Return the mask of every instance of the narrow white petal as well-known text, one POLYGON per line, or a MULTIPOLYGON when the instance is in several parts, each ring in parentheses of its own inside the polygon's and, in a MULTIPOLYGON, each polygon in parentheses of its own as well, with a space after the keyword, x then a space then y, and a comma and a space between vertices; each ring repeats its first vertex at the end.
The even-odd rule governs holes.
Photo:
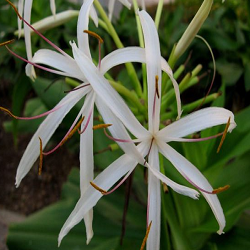
POLYGON ((115 0, 109 0, 108 7, 108 13, 109 19, 111 22, 113 13, 114 10, 115 0))
POLYGON ((112 112, 105 104, 100 97, 96 97, 96 104, 97 108, 103 119, 106 124, 111 124, 113 125, 108 128, 114 138, 116 138, 125 140, 129 140, 132 142, 117 142, 123 151, 135 159, 141 164, 143 165, 145 160, 144 159, 138 151, 129 135, 124 126, 121 122, 112 112))
POLYGON ((90 15, 96 27, 98 27, 98 16, 95 9, 93 5, 92 4, 90 11, 90 15))
POLYGON ((88 57, 81 51, 77 48, 75 43, 72 43, 73 53, 75 59, 79 67, 93 88, 96 93, 103 101, 112 111, 123 123, 128 129, 128 130, 138 138, 143 138, 148 136, 148 132, 138 121, 133 114, 124 101, 119 95, 111 86, 102 74, 88 57))
POLYGON ((146 59, 147 74, 148 96, 148 115, 149 131, 154 133, 159 130, 159 121, 160 109, 161 97, 158 98, 156 95, 156 76, 158 77, 158 81, 159 97, 161 94, 161 61, 160 46, 158 34, 153 20, 150 16, 146 11, 139 11, 139 16, 141 23, 144 36, 145 49, 146 59))
MULTIPOLYGON (((185 178, 190 180, 194 183, 201 188, 210 192, 214 191, 212 187, 207 180, 197 168, 185 158, 181 155, 175 150, 171 147, 165 143, 161 141, 158 141, 159 150, 174 166, 183 176, 185 178)), ((213 194, 209 194, 202 192, 201 192, 209 204, 219 224, 219 233, 222 233, 225 226, 225 219, 221 205, 217 197, 217 195, 213 194)))
POLYGON ((50 0, 50 5, 51 11, 54 16, 56 15, 56 9, 55 0, 50 0))
POLYGON ((35 63, 40 64, 46 65, 56 69, 60 71, 62 71, 62 76, 63 74, 64 76, 63 71, 64 72, 69 76, 75 78, 76 78, 82 81, 86 81, 86 79, 73 58, 63 56, 63 55, 57 52, 47 49, 43 49, 39 50, 35 53, 32 61, 35 63))
POLYGON ((131 3, 127 0, 119 0, 121 3, 129 9, 131 8, 131 3))
MULTIPOLYGON (((94 105, 95 95, 92 90, 86 97, 84 104, 82 113, 85 117, 81 130, 83 130, 89 115, 91 111, 92 112, 90 120, 87 128, 84 133, 80 137, 80 184, 81 194, 82 196, 89 186, 90 181, 93 181, 94 177, 94 170, 93 147, 93 111, 94 105)), ((87 245, 93 237, 93 230, 92 226, 93 216, 93 211, 92 209, 85 214, 84 219, 86 229, 87 241, 87 245)))
POLYGON ((18 167, 16 177, 16 186, 18 187, 21 181, 29 171, 38 157, 40 152, 40 148, 39 137, 42 139, 44 148, 51 137, 65 116, 80 99, 89 92, 91 88, 87 87, 74 92, 70 93, 58 103, 56 107, 61 106, 61 108, 54 112, 48 115, 48 116, 41 124, 29 143, 23 155, 18 167))
MULTIPOLYGON (((23 10, 24 4, 24 0, 19 0, 18 3, 18 11, 21 16, 23 16, 23 10)), ((17 15, 18 25, 18 38, 22 37, 21 36, 22 22, 22 21, 17 15)))
MULTIPOLYGON (((24 23, 24 27, 25 41, 27 57, 29 61, 32 61, 32 54, 31 39, 30 28, 25 24, 24 23)), ((31 11, 33 0, 26 0, 24 6, 24 18, 29 24, 31 20, 31 11)), ((26 69, 26 75, 30 77, 32 79, 36 78, 36 76, 35 71, 33 66, 29 64, 27 64, 26 69)))
MULTIPOLYGON (((148 236, 147 243, 147 250, 158 249, 160 249, 160 238, 161 216, 161 199, 160 184, 160 180, 151 173, 153 172, 149 171, 148 174, 148 210, 149 208, 148 215, 148 223, 152 222, 150 232, 148 236)), ((159 159, 158 150, 155 144, 153 144, 149 156, 149 163, 152 167, 158 171, 160 170, 159 165, 159 159)))
POLYGON ((185 117, 178 120, 159 131, 158 136, 161 140, 168 141, 168 136, 176 138, 183 137, 188 135, 214 126, 223 124, 227 124, 229 117, 230 119, 230 125, 228 131, 230 132, 237 126, 234 120, 234 116, 232 112, 226 109, 217 107, 211 107, 209 108, 205 108, 188 115, 185 117))
MULTIPOLYGON (((126 154, 120 157, 97 176, 93 182, 99 187, 105 190, 109 190, 119 179, 127 173, 135 168, 138 162, 126 154)), ((77 203, 74 209, 63 226, 61 230, 58 239, 59 246, 64 237, 74 226, 80 222, 85 214, 91 209, 95 206, 98 201, 102 196, 102 194, 91 186, 89 186, 85 193, 81 197, 77 203)), ((147 155, 146 154, 148 149, 148 145, 142 143, 136 147, 143 156, 147 155)))
POLYGON ((79 49, 85 53, 90 59, 91 57, 91 55, 89 45, 89 35, 86 33, 84 33, 84 30, 88 30, 89 20, 90 10, 94 0, 85 0, 80 10, 78 19, 77 28, 77 35, 78 45, 79 49))

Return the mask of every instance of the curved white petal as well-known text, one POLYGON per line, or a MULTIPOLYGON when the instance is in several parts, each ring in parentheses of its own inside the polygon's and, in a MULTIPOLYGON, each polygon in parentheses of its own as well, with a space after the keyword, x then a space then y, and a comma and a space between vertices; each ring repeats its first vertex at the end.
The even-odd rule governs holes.
MULTIPOLYGON (((24 0, 19 0, 18 3, 18 11, 21 16, 23 16, 23 10, 24 4, 24 0)), ((21 36, 22 22, 22 21, 17 15, 18 25, 18 38, 22 37, 21 36)))
MULTIPOLYGON (((136 47, 125 47, 127 48, 118 49, 110 53, 102 59, 101 63, 101 67, 100 71, 104 74, 105 73, 110 69, 117 65, 123 64, 129 62, 133 62, 146 63, 145 49, 144 48, 136 47)), ((181 102, 179 88, 178 84, 174 78, 173 73, 171 69, 166 61, 162 56, 161 59, 161 69, 166 73, 167 73, 171 80, 172 81, 175 92, 177 102, 178 118, 180 118, 181 112, 181 102)))
POLYGON ((47 49, 40 49, 35 53, 33 59, 31 60, 35 63, 39 64, 43 64, 54 68, 60 71, 67 73, 67 75, 71 77, 76 78, 84 82, 86 79, 73 58, 63 56, 63 55, 57 52, 47 49))
POLYGON ((119 0, 121 3, 129 9, 131 8, 131 3, 127 0, 119 0))
POLYGON ((54 16, 56 15, 56 9, 55 0, 50 0, 50 5, 51 11, 54 16))
POLYGON ((60 124, 63 119, 66 115, 79 100, 91 90, 90 86, 70 93, 58 103, 56 107, 62 107, 54 112, 48 115, 48 116, 41 124, 29 143, 23 155, 18 167, 16 177, 16 186, 18 187, 21 181, 25 176, 31 168, 38 157, 40 152, 40 148, 39 137, 43 140, 43 147, 45 147, 48 141, 55 131, 60 124))
POLYGON ((124 126, 121 122, 112 112, 105 104, 100 97, 96 97, 96 105, 99 112, 103 118, 104 122, 107 124, 111 124, 113 125, 108 128, 114 138, 115 138, 132 141, 130 142, 117 142, 123 151, 135 159, 141 164, 143 165, 145 160, 144 159, 138 151, 129 135, 124 126))
MULTIPOLYGON (((94 170, 93 147, 93 113, 95 94, 92 90, 86 97, 84 103, 82 115, 84 115, 85 119, 81 126, 81 130, 83 130, 89 115, 91 113, 89 124, 84 133, 80 135, 80 184, 81 194, 82 196, 89 186, 90 181, 93 181, 94 177, 94 170)), ((87 241, 87 245, 93 237, 93 230, 92 226, 93 216, 93 211, 92 209, 87 213, 85 214, 84 219, 86 229, 87 241)))
MULTIPOLYGON (((185 178, 194 183, 201 188, 210 192, 214 191, 212 187, 207 180, 197 168, 185 158, 181 155, 175 150, 171 147, 165 143, 161 141, 158 141, 158 146, 160 151, 174 166, 182 175, 185 178)), ((218 233, 220 234, 223 233, 223 230, 225 226, 225 219, 221 205, 217 197, 217 195, 213 194, 209 194, 202 192, 201 192, 209 204, 219 224, 219 229, 218 233)))
POLYGON ((123 123, 128 129, 128 130, 138 138, 143 138, 148 136, 148 132, 138 121, 133 114, 124 101, 115 90, 111 87, 109 83, 89 58, 81 51, 77 48, 75 43, 72 43, 73 53, 75 59, 79 67, 93 88, 96 93, 103 101, 112 111, 123 123))
MULTIPOLYGON (((160 180, 156 177, 154 175, 150 170, 148 173, 148 220, 147 218, 148 223, 152 222, 151 228, 148 236, 147 243, 147 248, 145 249, 149 250, 156 249, 154 250, 160 249, 160 239, 161 217, 161 198, 160 185, 161 187, 160 180)), ((157 146, 153 143, 149 156, 149 163, 152 167, 158 171, 159 171, 159 157, 158 153, 157 146)))
POLYGON ((223 124, 227 124, 229 117, 230 119, 230 125, 228 131, 230 132, 237 126, 234 120, 234 116, 232 112, 226 109, 217 107, 208 107, 210 108, 205 108, 188 115, 187 116, 176 121, 164 128, 158 133, 157 137, 165 141, 169 141, 168 136, 176 138, 185 136, 214 126, 223 124))
POLYGON ((146 59, 147 75, 148 97, 148 117, 149 131, 153 133, 157 132, 159 129, 159 123, 160 119, 159 117, 160 113, 161 93, 161 61, 160 46, 158 34, 154 22, 150 16, 147 12, 142 10, 138 12, 141 23, 144 36, 145 49, 146 59), (159 98, 157 97, 156 92, 156 75, 158 78, 158 88, 159 98))
MULTIPOLYGON (((119 179, 127 173, 135 168, 138 162, 126 154, 120 157, 102 172, 97 176, 93 182, 99 187, 105 190, 109 190, 119 179)), ((61 230, 58 239, 59 246, 64 237, 74 226, 80 222, 85 214, 91 209, 95 206, 98 201, 102 196, 102 194, 91 186, 89 186, 85 193, 81 197, 77 203, 74 209, 63 226, 61 230)), ((147 145, 140 144, 137 147, 140 152, 145 155, 147 151, 147 145)))
POLYGON ((89 37, 87 33, 84 33, 84 30, 88 30, 89 20, 90 10, 94 0, 85 0, 80 10, 77 25, 77 34, 78 46, 81 51, 83 51, 91 60, 91 55, 89 45, 89 37))
MULTIPOLYGON (((32 61, 32 53, 31 40, 30 27, 28 27, 25 23, 24 26, 24 32, 26 49, 27 57, 29 61, 32 61)), ((29 23, 30 23, 31 17, 31 11, 33 0, 25 0, 24 7, 24 19, 29 23)), ((30 77, 32 79, 36 78, 36 76, 35 71, 33 66, 29 64, 27 64, 26 67, 26 75, 30 77)))

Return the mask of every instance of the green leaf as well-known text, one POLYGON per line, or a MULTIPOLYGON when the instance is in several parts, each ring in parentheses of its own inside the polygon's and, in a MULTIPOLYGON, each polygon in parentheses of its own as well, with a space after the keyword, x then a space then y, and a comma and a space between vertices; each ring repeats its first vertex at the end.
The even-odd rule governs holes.
POLYGON ((249 91, 250 89, 250 60, 245 66, 244 73, 244 77, 245 87, 246 91, 249 91))

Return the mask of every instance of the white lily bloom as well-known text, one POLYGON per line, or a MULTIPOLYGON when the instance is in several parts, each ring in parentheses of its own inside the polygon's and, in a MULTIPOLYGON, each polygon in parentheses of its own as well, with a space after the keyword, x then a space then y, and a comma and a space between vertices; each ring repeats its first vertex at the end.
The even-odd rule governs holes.
MULTIPOLYGON (((96 93, 96 105, 105 122, 113 124, 109 129, 114 138, 123 138, 117 142, 126 153, 118 159, 95 178, 94 183, 102 189, 108 190, 123 176, 127 177, 133 170, 138 163, 149 168, 148 209, 148 222, 152 221, 151 230, 148 237, 147 244, 147 250, 159 249, 160 245, 160 180, 165 183, 177 192, 188 196, 197 200, 199 194, 197 191, 184 186, 179 185, 160 173, 159 168, 159 153, 165 156, 187 180, 200 190, 203 195, 208 202, 219 224, 219 228, 218 233, 221 234, 225 226, 225 218, 219 200, 215 194, 211 194, 213 189, 206 179, 197 168, 166 143, 172 141, 183 141, 183 137, 198 131, 221 124, 227 124, 230 117, 230 125, 227 131, 231 132, 236 126, 232 112, 225 109, 215 107, 203 109, 178 120, 172 124, 159 131, 159 122, 161 94, 161 77, 162 61, 160 54, 159 38, 153 20, 145 11, 140 11, 139 15, 142 25, 145 43, 145 54, 143 49, 133 49, 134 55, 127 54, 127 59, 143 62, 145 60, 147 67, 148 93, 148 119, 149 127, 148 131, 135 120, 130 112, 128 113, 123 101, 112 88, 102 74, 87 56, 72 43, 73 55, 78 66, 96 93), (123 125, 136 137, 140 144, 136 147, 123 125), (143 158, 148 155, 148 164, 143 158), (158 79, 158 88, 156 88, 156 75, 158 79)), ((76 224, 80 222, 85 215, 98 201, 102 197, 101 193, 89 185, 84 194, 82 195, 71 214, 65 223, 59 235, 59 245, 63 238, 76 224)), ((126 49, 111 53, 108 57, 113 59, 112 63, 116 64, 123 59, 122 52, 126 49)))

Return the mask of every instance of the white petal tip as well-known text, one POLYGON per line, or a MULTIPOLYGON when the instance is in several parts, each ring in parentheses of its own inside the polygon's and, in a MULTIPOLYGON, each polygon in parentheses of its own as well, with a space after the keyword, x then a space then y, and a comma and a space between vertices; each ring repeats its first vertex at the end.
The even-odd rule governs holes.
POLYGON ((225 232, 223 232, 223 229, 220 229, 216 232, 220 235, 225 234, 225 232))
POLYGON ((93 237, 94 233, 93 234, 93 229, 90 234, 89 234, 87 238, 86 243, 88 245, 93 237))

